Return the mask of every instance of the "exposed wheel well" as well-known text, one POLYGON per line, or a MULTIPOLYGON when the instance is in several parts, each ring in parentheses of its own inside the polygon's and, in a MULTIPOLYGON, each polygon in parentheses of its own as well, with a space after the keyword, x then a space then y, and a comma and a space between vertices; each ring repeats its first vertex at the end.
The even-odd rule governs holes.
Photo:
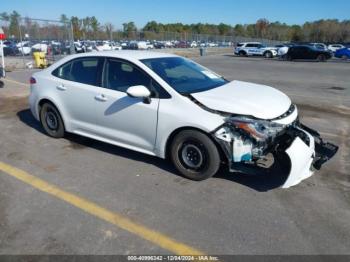
POLYGON ((190 130, 197 131, 206 135, 216 146, 219 152, 221 161, 226 161, 227 159, 221 147, 215 140, 211 135, 204 131, 198 128, 192 127, 182 127, 173 131, 169 137, 166 143, 165 154, 165 158, 169 160, 171 145, 176 135, 182 131, 186 130, 190 130))
POLYGON ((65 121, 60 111, 56 105, 54 104, 56 103, 54 103, 48 99, 44 98, 45 99, 40 100, 38 104, 38 106, 39 120, 41 117, 41 113, 40 115, 41 109, 41 108, 45 103, 49 103, 54 106, 59 113, 62 119, 64 128, 65 130, 65 121))

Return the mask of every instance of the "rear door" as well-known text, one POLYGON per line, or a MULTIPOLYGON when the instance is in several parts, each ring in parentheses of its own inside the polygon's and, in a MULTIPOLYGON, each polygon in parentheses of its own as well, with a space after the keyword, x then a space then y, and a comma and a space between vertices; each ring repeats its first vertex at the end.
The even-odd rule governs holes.
POLYGON ((71 126, 72 131, 78 131, 88 133, 94 133, 94 127, 96 124, 95 100, 101 88, 101 77, 104 59, 99 57, 88 57, 84 58, 78 58, 67 63, 56 69, 52 74, 57 77, 55 81, 55 87, 61 106, 63 106, 65 111, 68 116, 68 120, 71 126))

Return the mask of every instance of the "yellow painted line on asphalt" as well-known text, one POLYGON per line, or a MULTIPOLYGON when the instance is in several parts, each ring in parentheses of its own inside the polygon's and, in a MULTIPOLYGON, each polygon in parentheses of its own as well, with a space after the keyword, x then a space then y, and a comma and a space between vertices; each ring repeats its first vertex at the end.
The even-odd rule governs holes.
POLYGON ((25 183, 41 191, 49 194, 96 217, 108 222, 114 225, 138 236, 139 237, 149 241, 156 245, 177 255, 203 255, 202 252, 185 244, 179 242, 161 233, 148 228, 142 225, 132 221, 126 217, 115 212, 110 211, 90 201, 73 194, 65 191, 47 182, 24 171, 7 164, 0 161, 0 171, 25 183))
POLYGON ((20 85, 27 87, 29 87, 29 84, 24 83, 17 81, 6 78, 3 78, 2 81, 8 82, 20 85))

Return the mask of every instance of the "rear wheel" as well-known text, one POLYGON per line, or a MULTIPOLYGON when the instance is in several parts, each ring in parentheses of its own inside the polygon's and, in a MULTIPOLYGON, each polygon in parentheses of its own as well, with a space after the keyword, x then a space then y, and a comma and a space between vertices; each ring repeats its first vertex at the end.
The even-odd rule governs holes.
POLYGON ((50 136, 56 138, 61 138, 63 137, 65 132, 64 125, 63 123, 62 118, 56 107, 52 104, 47 102, 42 105, 40 113, 40 120, 43 127, 46 133, 50 136))
POLYGON ((326 60, 326 59, 325 55, 321 54, 319 56, 318 54, 317 60, 320 62, 325 62, 326 60))
POLYGON ((292 61, 293 60, 291 56, 292 55, 287 55, 289 54, 285 55, 285 59, 288 61, 292 61))
POLYGON ((343 60, 347 60, 349 58, 345 55, 344 55, 340 58, 343 60))
POLYGON ((243 57, 247 55, 246 52, 242 51, 240 51, 239 54, 239 56, 243 57))
POLYGON ((193 130, 185 130, 176 135, 171 145, 170 156, 173 163, 176 168, 184 177, 198 181, 204 180, 211 177, 216 174, 220 167, 220 157, 218 149, 212 140, 206 134, 193 130))

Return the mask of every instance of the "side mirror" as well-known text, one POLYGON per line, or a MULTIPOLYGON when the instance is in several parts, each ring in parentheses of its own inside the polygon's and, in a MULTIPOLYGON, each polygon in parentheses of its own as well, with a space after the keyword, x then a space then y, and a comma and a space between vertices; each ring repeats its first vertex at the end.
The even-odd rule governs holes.
POLYGON ((139 86, 132 86, 128 88, 126 92, 128 95, 129 96, 135 98, 142 98, 144 99, 144 103, 148 104, 152 101, 150 99, 151 93, 149 90, 149 89, 142 85, 137 85, 139 86))

